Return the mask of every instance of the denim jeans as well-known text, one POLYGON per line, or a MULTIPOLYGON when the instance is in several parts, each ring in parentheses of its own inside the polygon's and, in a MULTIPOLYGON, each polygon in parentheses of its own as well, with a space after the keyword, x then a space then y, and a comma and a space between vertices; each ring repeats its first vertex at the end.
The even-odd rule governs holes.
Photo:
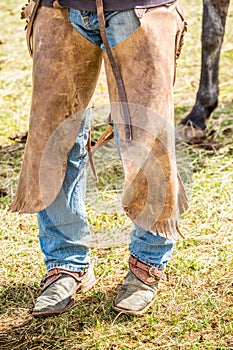
MULTIPOLYGON (((67 163, 66 173, 62 188, 59 194, 53 203, 46 209, 38 213, 39 233, 39 238, 42 251, 45 256, 45 262, 47 270, 57 267, 61 267, 71 271, 82 271, 88 268, 90 261, 90 240, 91 234, 86 215, 85 206, 86 184, 86 164, 88 157, 86 147, 91 118, 91 109, 87 109, 83 117, 77 139, 69 155, 67 163)), ((155 266, 164 269, 171 256, 174 245, 174 241, 163 238, 157 234, 155 235, 135 225, 135 229, 131 232, 129 248, 130 253, 141 261, 151 266, 155 266)), ((133 10, 122 11, 106 12, 106 29, 109 42, 112 48, 124 40, 140 26, 140 22, 133 10)), ((104 48, 100 34, 97 15, 95 12, 81 11, 70 9, 69 13, 70 21, 74 28, 88 40, 97 46, 104 48)), ((119 143, 116 139, 116 144, 119 151, 119 143)))

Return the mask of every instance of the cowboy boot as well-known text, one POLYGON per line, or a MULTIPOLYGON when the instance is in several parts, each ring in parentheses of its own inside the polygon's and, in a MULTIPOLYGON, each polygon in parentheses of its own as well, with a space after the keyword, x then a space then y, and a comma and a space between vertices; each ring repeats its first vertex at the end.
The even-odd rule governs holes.
POLYGON ((55 268, 50 270, 43 278, 39 286, 42 288, 42 293, 37 299, 34 307, 32 313, 33 317, 45 317, 54 315, 61 314, 69 310, 74 305, 75 301, 74 296, 79 288, 83 293, 89 290, 95 285, 96 281, 92 264, 86 272, 76 272, 68 271, 64 269, 60 268, 55 268))
POLYGON ((115 299, 112 304, 112 307, 115 311, 131 315, 140 315, 146 312, 153 305, 155 301, 158 288, 158 283, 161 278, 165 279, 164 271, 154 267, 149 266, 130 255, 129 264, 130 269, 125 278, 124 283, 115 299))

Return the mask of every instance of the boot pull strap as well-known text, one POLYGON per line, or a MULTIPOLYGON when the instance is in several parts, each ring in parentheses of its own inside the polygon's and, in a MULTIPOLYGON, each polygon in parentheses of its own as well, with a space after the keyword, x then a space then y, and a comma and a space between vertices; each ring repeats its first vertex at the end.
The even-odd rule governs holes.
POLYGON ((33 49, 32 36, 34 20, 35 20, 39 6, 40 6, 41 0, 37 0, 29 17, 29 21, 26 26, 25 28, 26 30, 26 38, 27 46, 29 53, 32 58, 33 55, 33 49))

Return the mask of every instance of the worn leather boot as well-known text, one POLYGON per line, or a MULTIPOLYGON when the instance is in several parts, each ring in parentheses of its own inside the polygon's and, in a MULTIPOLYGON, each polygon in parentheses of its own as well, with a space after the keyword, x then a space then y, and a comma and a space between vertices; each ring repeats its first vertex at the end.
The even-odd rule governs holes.
POLYGON ((38 298, 33 309, 32 314, 35 317, 45 317, 60 314, 65 312, 73 306, 75 302, 74 295, 79 288, 83 292, 87 291, 95 285, 96 281, 92 265, 87 272, 73 272, 65 270, 59 268, 55 268, 49 271, 43 278, 40 284, 42 288, 42 294, 38 298))
POLYGON ((113 310, 126 314, 133 315, 140 315, 144 313, 152 306, 155 301, 158 288, 158 283, 161 278, 165 278, 164 272, 154 267, 151 267, 141 262, 137 259, 131 256, 129 262, 130 270, 127 274, 123 285, 120 290, 112 305, 113 310))

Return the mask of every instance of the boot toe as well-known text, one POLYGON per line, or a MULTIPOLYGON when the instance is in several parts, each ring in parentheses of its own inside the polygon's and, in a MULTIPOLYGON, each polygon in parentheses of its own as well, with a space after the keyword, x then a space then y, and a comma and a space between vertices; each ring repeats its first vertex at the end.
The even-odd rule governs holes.
POLYGON ((123 285, 113 303, 112 307, 115 311, 124 313, 129 314, 141 314, 147 311, 152 304, 154 303, 157 291, 158 284, 151 286, 146 285, 146 284, 139 280, 129 271, 126 277, 123 285))

